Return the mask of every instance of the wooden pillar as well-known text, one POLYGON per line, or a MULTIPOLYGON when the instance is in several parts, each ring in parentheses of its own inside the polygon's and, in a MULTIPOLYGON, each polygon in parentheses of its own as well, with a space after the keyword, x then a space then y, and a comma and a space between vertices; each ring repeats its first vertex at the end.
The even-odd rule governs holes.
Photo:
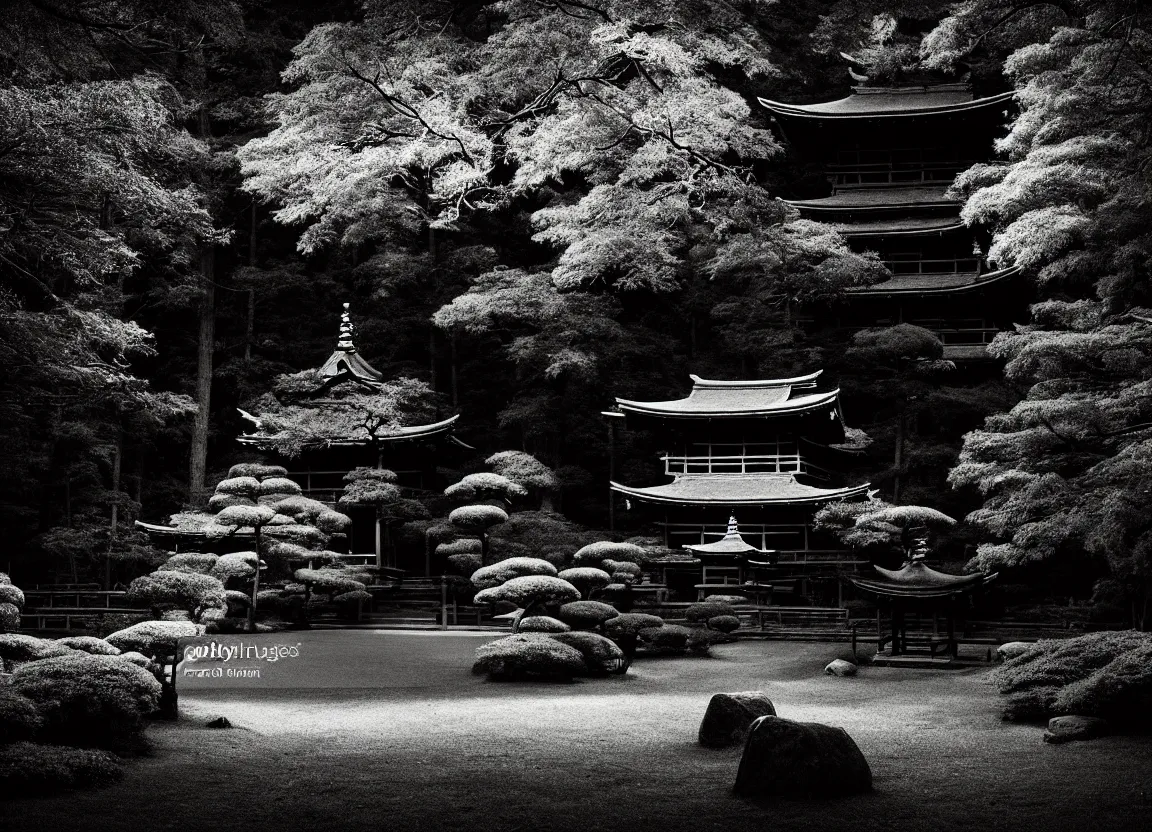
MULTIPOLYGON (((610 482, 614 482, 616 478, 616 436, 615 415, 607 415, 608 423, 608 436, 610 475, 610 482)), ((609 518, 609 530, 614 532, 616 527, 615 516, 615 492, 609 484, 608 500, 609 518)))

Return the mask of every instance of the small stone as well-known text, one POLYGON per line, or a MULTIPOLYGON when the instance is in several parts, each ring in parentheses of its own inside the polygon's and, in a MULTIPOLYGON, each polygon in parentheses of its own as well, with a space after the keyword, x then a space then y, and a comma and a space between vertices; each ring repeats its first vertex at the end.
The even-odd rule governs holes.
POLYGON ((1104 736, 1110 731, 1106 720, 1094 717, 1071 715, 1055 717, 1049 720, 1048 727, 1043 736, 1045 743, 1057 744, 1080 740, 1089 740, 1104 736))
POLYGON ((215 729, 225 729, 233 727, 231 723, 225 716, 221 716, 207 723, 205 727, 215 729))
POLYGON ((857 672, 857 665, 845 660, 837 659, 829 663, 824 670, 825 674, 842 677, 855 676, 857 672))
POLYGON ((1033 643, 1028 642, 1017 641, 1006 643, 997 648, 997 655, 1002 662, 1019 656, 1023 654, 1033 647, 1033 643))
POLYGON ((698 740, 701 745, 712 748, 722 748, 740 744, 744 741, 753 722, 759 717, 776 713, 773 703, 762 691, 749 691, 747 692, 723 693, 714 695, 710 701, 698 732, 698 740))
POLYGON ((826 797, 868 792, 872 787, 872 776, 869 765, 854 741, 843 729, 816 723, 802 723, 771 716, 765 716, 756 720, 751 727, 740 763, 734 789, 739 796, 826 797))

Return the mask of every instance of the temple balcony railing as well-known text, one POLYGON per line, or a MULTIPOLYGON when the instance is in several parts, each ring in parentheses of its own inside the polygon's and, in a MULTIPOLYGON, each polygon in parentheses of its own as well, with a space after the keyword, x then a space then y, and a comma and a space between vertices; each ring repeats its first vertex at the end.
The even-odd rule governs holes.
POLYGON ((892 275, 976 274, 981 272, 981 260, 977 257, 955 258, 929 259, 914 257, 903 258, 899 257, 880 258, 892 275))
POLYGON ((837 189, 853 189, 858 188, 927 185, 949 185, 959 173, 969 167, 970 163, 953 163, 927 164, 919 162, 901 163, 858 163, 839 165, 829 165, 824 169, 837 189))
POLYGON ((788 473, 805 475, 824 480, 832 479, 832 472, 810 462, 799 454, 776 454, 768 455, 677 456, 666 455, 661 458, 665 465, 665 474, 672 476, 691 474, 735 474, 788 473))

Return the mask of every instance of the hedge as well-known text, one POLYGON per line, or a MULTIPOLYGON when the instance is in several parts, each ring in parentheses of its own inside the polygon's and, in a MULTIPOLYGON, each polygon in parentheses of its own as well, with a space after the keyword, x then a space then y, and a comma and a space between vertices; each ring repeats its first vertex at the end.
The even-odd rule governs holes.
POLYGON ((587 667, 583 654, 575 648, 558 642, 548 634, 529 633, 509 636, 483 645, 477 649, 472 673, 481 674, 486 673, 496 677, 529 675, 534 676, 566 678, 584 673, 587 667))
POLYGON ((556 577, 557 573, 555 566, 543 559, 527 557, 513 557, 478 569, 470 575, 470 580, 481 590, 498 586, 514 578, 536 575, 556 577))
POLYGON ((103 751, 19 742, 0 748, 0 799, 40 796, 71 788, 104 785, 114 782, 124 775, 116 756, 103 751))

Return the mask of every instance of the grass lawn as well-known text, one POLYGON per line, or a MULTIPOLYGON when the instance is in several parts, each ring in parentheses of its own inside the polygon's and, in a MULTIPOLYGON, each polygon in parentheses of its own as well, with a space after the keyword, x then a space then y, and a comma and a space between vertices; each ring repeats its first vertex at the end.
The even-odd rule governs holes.
POLYGON ((716 648, 714 658, 640 660, 624 677, 562 685, 490 683, 469 673, 472 651, 483 639, 457 634, 344 631, 300 635, 326 639, 329 667, 322 690, 186 691, 181 695, 182 721, 151 727, 154 755, 129 762, 127 777, 114 787, 0 806, 0 828, 9 832, 199 830, 491 830, 495 832, 702 830, 1152 830, 1152 737, 1120 737, 1046 747, 1039 728, 1000 722, 997 696, 976 671, 919 671, 864 667, 855 680, 823 676, 822 665, 840 651, 835 645, 745 642, 716 648), (712 692, 766 690, 784 717, 845 727, 871 763, 876 789, 871 795, 827 801, 746 801, 730 795, 740 753, 701 749, 694 736, 712 692), (238 728, 214 731, 201 726, 216 715, 226 715, 238 728))

